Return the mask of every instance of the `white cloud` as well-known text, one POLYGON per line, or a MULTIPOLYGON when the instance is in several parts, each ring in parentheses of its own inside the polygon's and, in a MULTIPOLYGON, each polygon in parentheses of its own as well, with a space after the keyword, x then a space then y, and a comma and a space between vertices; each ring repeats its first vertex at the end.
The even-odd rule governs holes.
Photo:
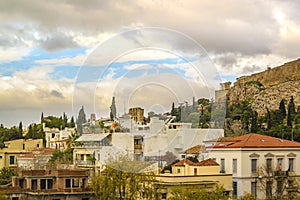
POLYGON ((12 47, 4 48, 0 46, 0 62, 4 62, 2 63, 8 62, 22 60, 22 59, 30 54, 30 49, 28 48, 20 47, 22 48, 16 47, 12 47))
POLYGON ((86 60, 86 55, 79 55, 72 57, 56 58, 52 59, 48 59, 36 60, 35 63, 39 65, 59 66, 81 66, 84 62, 85 58, 86 60))

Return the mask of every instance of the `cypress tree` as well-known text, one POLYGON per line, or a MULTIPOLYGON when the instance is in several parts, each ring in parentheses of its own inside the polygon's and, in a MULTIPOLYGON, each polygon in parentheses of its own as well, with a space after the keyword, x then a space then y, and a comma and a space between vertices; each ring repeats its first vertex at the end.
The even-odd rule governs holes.
POLYGON ((174 101, 172 104, 171 115, 174 116, 176 115, 174 101))
POLYGON ((286 117, 286 111, 284 99, 283 98, 280 102, 279 108, 280 116, 282 120, 286 117))
POLYGON ((82 128, 82 124, 86 122, 87 122, 86 117, 84 110, 84 109, 83 105, 81 109, 80 109, 76 123, 77 124, 77 128, 79 135, 82 135, 83 130, 82 128))
POLYGON ((110 116, 111 120, 114 120, 116 117, 116 108, 115 101, 115 97, 112 97, 112 102, 110 108, 110 116))
POLYGON ((72 115, 69 126, 70 128, 74 128, 75 126, 74 117, 72 115))
POLYGON ((19 126, 19 138, 22 138, 23 134, 23 130, 22 121, 20 121, 19 126))
POLYGON ((293 127, 292 126, 292 121, 293 117, 296 112, 295 111, 295 106, 293 96, 291 96, 288 106, 287 121, 287 126, 293 127))

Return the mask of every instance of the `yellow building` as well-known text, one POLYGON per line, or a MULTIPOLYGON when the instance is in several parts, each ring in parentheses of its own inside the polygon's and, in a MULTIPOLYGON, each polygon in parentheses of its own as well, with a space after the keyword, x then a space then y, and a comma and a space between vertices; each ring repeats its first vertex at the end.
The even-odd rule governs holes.
POLYGON ((28 153, 36 148, 39 148, 43 147, 43 140, 41 139, 32 139, 26 140, 22 139, 19 139, 15 140, 4 142, 5 146, 4 148, 0 150, 0 169, 4 167, 13 167, 11 168, 17 167, 17 158, 22 154, 28 153))
POLYGON ((220 167, 218 163, 211 159, 205 160, 195 163, 187 159, 184 159, 172 165, 172 173, 167 173, 161 174, 156 178, 159 182, 159 186, 162 199, 168 199, 171 195, 172 189, 179 188, 185 189, 191 191, 198 191, 202 189, 211 190, 215 189, 217 185, 223 186, 225 189, 228 195, 231 193, 232 187, 232 174, 220 174, 220 167))

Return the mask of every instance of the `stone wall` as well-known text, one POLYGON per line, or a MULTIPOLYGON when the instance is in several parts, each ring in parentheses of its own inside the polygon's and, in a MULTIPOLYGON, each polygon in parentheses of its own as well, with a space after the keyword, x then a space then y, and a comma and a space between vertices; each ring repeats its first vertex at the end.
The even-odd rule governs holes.
POLYGON ((237 81, 233 84, 236 86, 245 84, 247 82, 253 81, 257 81, 263 84, 264 87, 270 87, 274 85, 280 84, 285 82, 290 81, 300 80, 300 59, 286 63, 283 65, 272 69, 268 69, 265 71, 250 75, 251 76, 243 76, 237 79, 237 81))
POLYGON ((257 111, 261 115, 265 114, 267 109, 274 110, 279 108, 279 104, 282 99, 285 99, 286 107, 291 96, 293 95, 296 107, 300 106, 300 59, 287 63, 281 66, 248 76, 245 76, 238 78, 227 94, 227 98, 229 105, 237 103, 249 98, 253 109, 257 111))

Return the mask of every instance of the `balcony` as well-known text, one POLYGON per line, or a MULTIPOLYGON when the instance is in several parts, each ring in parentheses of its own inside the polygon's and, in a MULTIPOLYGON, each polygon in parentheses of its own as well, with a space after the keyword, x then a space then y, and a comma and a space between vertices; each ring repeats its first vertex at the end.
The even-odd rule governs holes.
POLYGON ((134 144, 134 149, 142 149, 142 144, 134 144))
POLYGON ((93 166, 93 165, 92 161, 82 160, 75 160, 75 165, 84 166, 93 166))

